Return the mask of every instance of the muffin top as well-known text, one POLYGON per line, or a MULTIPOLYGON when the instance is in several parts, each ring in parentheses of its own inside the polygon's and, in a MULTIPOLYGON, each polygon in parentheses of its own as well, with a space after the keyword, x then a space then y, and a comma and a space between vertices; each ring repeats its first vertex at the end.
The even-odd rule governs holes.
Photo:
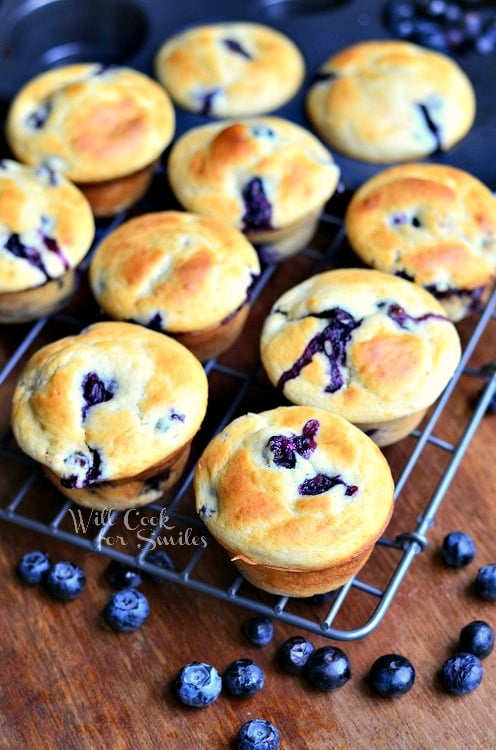
POLYGON ((261 114, 275 110, 291 99, 301 86, 304 77, 305 65, 303 57, 297 46, 285 35, 273 28, 256 23, 238 21, 209 24, 187 29, 166 40, 158 51, 155 60, 155 74, 175 102, 187 110, 215 117, 235 117, 261 114))
POLYGON ((307 130, 283 118, 263 117, 237 121, 222 121, 193 128, 180 137, 173 146, 169 156, 168 169, 171 186, 180 203, 189 211, 218 218, 245 232, 265 231, 291 225, 323 205, 334 192, 341 172, 329 151, 307 130))
POLYGON ((402 275, 429 289, 433 294, 461 290, 471 291, 488 283, 496 275, 496 199, 491 191, 475 177, 459 169, 439 164, 404 164, 383 170, 363 184, 355 193, 349 205, 345 219, 346 232, 352 248, 365 263, 378 269, 402 275))
POLYGON ((144 74, 130 68, 90 63, 69 65, 43 72, 25 84, 14 98, 7 115, 6 135, 9 146, 20 161, 32 165, 47 163, 76 183, 97 182, 126 175, 145 167, 159 157, 174 136, 175 114, 170 98, 161 86, 144 74))
POLYGON ((27 454, 50 469, 68 489, 86 487, 92 483, 137 476, 185 445, 195 435, 205 415, 207 399, 207 379, 201 364, 184 346, 165 335, 131 323, 117 322, 102 322, 90 326, 76 335, 57 340, 41 348, 29 359, 18 380, 13 397, 12 428, 20 448, 27 454))
POLYGON ((351 268, 327 271, 309 278, 286 292, 275 302, 263 325, 261 336, 261 358, 269 379, 293 403, 317 406, 334 412, 355 423, 380 422, 414 413, 432 404, 450 379, 460 359, 461 349, 458 333, 435 298, 420 286, 392 275, 373 270, 351 268))
POLYGON ((472 84, 460 66, 450 57, 409 42, 390 40, 371 40, 358 43, 333 54, 321 65, 307 94, 306 107, 309 118, 319 134, 330 146, 351 157, 366 162, 391 162, 411 160, 424 157, 437 151, 449 149, 467 134, 474 122, 476 103, 472 84))
POLYGON ((95 252, 90 267, 90 282, 95 297, 104 311, 113 318, 121 320, 132 320, 163 331, 176 333, 200 330, 220 323, 247 301, 254 281, 260 272, 260 265, 256 251, 241 232, 217 220, 184 212, 165 211, 147 214, 131 219, 106 236, 95 252))
POLYGON ((0 160, 0 292, 16 292, 37 287, 52 279, 59 278, 68 270, 76 266, 88 252, 94 237, 95 228, 92 211, 85 197, 75 186, 62 176, 43 166, 36 168, 29 167, 12 160, 0 160))
POLYGON ((393 507, 393 482, 388 464, 380 450, 364 433, 345 420, 327 411, 309 407, 285 406, 256 414, 250 413, 236 419, 211 441, 198 462, 194 478, 197 511, 212 534, 228 551, 233 558, 296 570, 317 569, 345 560, 378 538, 388 523, 393 507))

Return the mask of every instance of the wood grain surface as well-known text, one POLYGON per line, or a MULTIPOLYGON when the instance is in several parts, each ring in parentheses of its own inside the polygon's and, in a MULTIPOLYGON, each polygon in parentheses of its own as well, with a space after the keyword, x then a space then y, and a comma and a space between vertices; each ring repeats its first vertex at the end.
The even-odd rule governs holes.
MULTIPOLYGON (((2 614, 0 653, 3 677, 0 689, 0 748, 36 750, 149 750, 166 747, 176 750, 235 748, 234 739, 242 722, 257 716, 271 720, 279 729, 284 750, 426 749, 490 748, 496 746, 496 652, 484 661, 484 677, 477 691, 462 697, 449 696, 439 684, 439 667, 455 651, 460 628, 473 619, 484 619, 496 628, 496 604, 476 598, 471 587, 479 566, 496 560, 496 444, 495 439, 496 416, 486 415, 480 422, 427 535, 428 548, 416 556, 382 622, 364 638, 337 641, 274 619, 275 637, 264 647, 251 646, 242 633, 242 623, 253 614, 249 609, 167 581, 159 585, 146 580, 140 587, 149 599, 152 614, 142 628, 132 633, 114 633, 104 622, 100 613, 112 590, 103 576, 109 557, 5 521, 0 522, 0 610, 2 614), (188 709, 180 704, 171 690, 171 681, 182 665, 194 660, 208 661, 222 672, 233 659, 250 656, 263 667, 267 679, 261 692, 249 698, 235 699, 223 692, 217 701, 204 709, 188 709), (278 668, 275 658, 278 647, 288 636, 305 633, 316 646, 337 645, 349 655, 353 676, 341 689, 321 694, 278 668), (53 559, 69 559, 83 566, 87 576, 87 586, 79 598, 66 604, 54 600, 41 588, 21 584, 15 572, 16 563, 25 552, 35 548, 48 550, 53 559), (375 658, 390 651, 408 656, 417 671, 411 692, 397 699, 383 699, 372 693, 366 678, 375 658), (438 554, 443 536, 456 529, 472 534, 477 546, 476 560, 461 570, 446 568, 438 554)), ((279 267, 255 304, 241 340, 220 362, 247 371, 256 364, 259 328, 272 300, 311 269, 310 261, 305 256, 279 267)), ((412 529, 451 457, 433 445, 405 485, 388 533, 392 536, 412 529)), ((473 403, 484 381, 469 374, 463 375, 435 431, 442 439, 457 441, 473 411, 473 403)), ((208 425, 220 416, 240 384, 227 383, 219 373, 212 373, 208 425)), ((9 502, 24 468, 6 457, 0 463, 2 507, 9 502)), ((350 602, 335 624, 345 630, 358 625, 369 615, 359 593, 350 592, 350 602)), ((495 321, 492 317, 469 362, 472 369, 494 359, 495 321)), ((28 501, 42 519, 54 500, 55 490, 39 477, 30 492, 28 501)), ((373 556, 364 580, 380 580, 388 577, 395 552, 385 548, 373 556)), ((228 581, 234 576, 229 561, 217 549, 205 562, 204 576, 228 581)), ((384 450, 397 477, 416 441, 414 436, 384 450)), ((11 392, 24 355, 0 390, 2 435, 8 430, 11 392)), ((2 365, 8 360, 26 330, 10 326, 0 332, 2 365)), ((254 388, 238 408, 265 408, 269 398, 266 390, 254 388)), ((63 321, 44 328, 30 349, 65 332, 63 321)), ((93 316, 84 285, 70 312, 93 316)), ((328 605, 306 605, 305 616, 319 620, 328 605)), ((458 327, 466 343, 477 320, 476 316, 458 327)))

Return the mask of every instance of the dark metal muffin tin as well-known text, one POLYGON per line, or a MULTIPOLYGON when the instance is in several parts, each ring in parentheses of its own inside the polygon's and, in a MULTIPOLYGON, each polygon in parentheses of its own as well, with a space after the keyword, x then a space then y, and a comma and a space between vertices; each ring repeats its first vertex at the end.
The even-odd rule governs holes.
MULTIPOLYGON (((294 99, 274 113, 310 127, 304 109, 305 95, 311 80, 320 64, 331 54, 348 45, 362 40, 391 37, 382 20, 384 3, 353 0, 220 0, 167 2, 163 0, 100 0, 96 3, 79 0, 4 0, 0 4, 0 100, 7 104, 21 86, 40 71, 59 65, 80 61, 94 61, 128 65, 153 76, 153 58, 160 45, 167 37, 188 26, 224 20, 251 20, 273 26, 288 34, 298 45, 306 58, 307 74, 303 87, 294 99)), ((477 98, 477 112, 475 124, 464 140, 449 152, 431 157, 432 161, 450 163, 474 174, 492 189, 496 189, 496 99, 495 95, 496 59, 494 54, 484 56, 473 52, 456 58, 473 83, 477 98)), ((352 189, 383 167, 355 161, 333 152, 341 168, 344 185, 352 189)), ((177 109, 177 135, 209 118, 192 115, 177 109)))

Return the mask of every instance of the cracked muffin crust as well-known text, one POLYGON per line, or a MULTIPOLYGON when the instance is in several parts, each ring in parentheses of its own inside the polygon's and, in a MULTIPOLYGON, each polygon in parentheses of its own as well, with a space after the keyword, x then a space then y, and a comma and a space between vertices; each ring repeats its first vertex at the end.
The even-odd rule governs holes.
POLYGON ((304 596, 325 592, 342 585, 364 565, 378 539, 388 524, 393 508, 393 482, 388 463, 377 446, 361 431, 339 416, 318 408, 302 406, 284 406, 256 414, 248 413, 232 421, 206 447, 197 465, 194 478, 197 511, 209 530, 247 579, 260 588, 279 595, 304 596))
POLYGON ((456 369, 461 355, 461 344, 456 329, 434 297, 419 286, 389 274, 369 269, 338 269, 315 275, 284 293, 274 304, 262 327, 260 346, 262 363, 271 382, 292 403, 327 409, 347 419, 367 432, 378 445, 387 445, 402 438, 417 425, 428 407, 436 400, 456 369))
POLYGON ((422 286, 438 298, 450 319, 457 322, 474 310, 479 309, 496 276, 496 199, 490 189, 469 173, 453 167, 439 164, 414 164, 391 167, 378 173, 359 188, 352 198, 345 216, 346 233, 353 250, 366 265, 409 279, 422 286))
POLYGON ((251 301, 251 290, 260 273, 260 264, 256 251, 241 232, 218 220, 186 212, 164 211, 141 215, 129 220, 105 237, 92 258, 89 274, 92 291, 101 308, 113 319, 133 321, 173 336, 190 349, 202 361, 226 350, 238 336, 247 317, 251 301))
POLYGON ((320 67, 306 95, 306 108, 309 118, 317 132, 331 147, 352 158, 371 163, 388 163, 419 159, 451 148, 469 132, 475 119, 476 103, 473 86, 462 68, 450 57, 409 42, 390 40, 369 40, 348 47, 330 56, 320 67))
POLYGON ((144 74, 130 68, 89 63, 80 63, 45 71, 26 83, 14 98, 7 114, 6 137, 11 150, 21 162, 34 166, 46 163, 54 170, 61 172, 86 194, 96 215, 112 215, 138 199, 149 184, 156 163, 172 139, 175 128, 175 113, 169 97, 159 84, 144 74))
POLYGON ((148 502, 153 485, 172 474, 176 478, 175 462, 184 456, 205 415, 208 389, 206 375, 199 361, 183 346, 169 337, 131 323, 104 322, 92 325, 77 334, 45 345, 30 358, 19 377, 13 397, 12 428, 19 447, 47 469, 48 475, 62 492, 81 504, 103 507, 108 499, 104 489, 110 490, 110 507, 134 506, 148 502), (128 491, 130 487, 138 491, 134 495, 128 491))
POLYGON ((75 290, 78 281, 76 269, 89 250, 93 240, 95 229, 93 215, 88 202, 81 192, 65 178, 44 166, 33 168, 8 159, 0 160, 0 323, 17 323, 33 320, 53 312, 63 306, 75 290))
POLYGON ((269 260, 281 260, 299 251, 312 236, 324 204, 334 193, 341 173, 328 149, 310 132, 298 125, 279 117, 255 117, 243 120, 215 122, 193 128, 178 139, 172 147, 168 162, 169 180, 174 194, 185 209, 191 212, 214 217, 242 231, 257 248, 262 258, 269 260))
POLYGON ((155 74, 175 103, 187 110, 211 117, 237 117, 261 114, 273 111, 287 102, 296 94, 303 82, 305 67, 303 56, 296 45, 285 35, 275 29, 258 23, 242 22, 238 21, 203 25, 184 30, 165 40, 156 54, 154 64, 155 74))

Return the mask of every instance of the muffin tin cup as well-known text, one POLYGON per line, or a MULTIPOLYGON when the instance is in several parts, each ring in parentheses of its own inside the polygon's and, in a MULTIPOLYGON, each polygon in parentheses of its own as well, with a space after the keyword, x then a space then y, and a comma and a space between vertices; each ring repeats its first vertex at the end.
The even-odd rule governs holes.
POLYGON ((236 312, 221 323, 202 330, 179 334, 171 334, 176 340, 187 348, 202 362, 214 357, 218 357, 233 345, 241 333, 244 326, 250 310, 250 305, 246 304, 239 308, 236 312))
POLYGON ((79 505, 97 510, 115 510, 119 511, 134 508, 142 507, 158 500, 163 494, 174 486, 183 474, 191 449, 191 440, 170 456, 141 474, 133 477, 112 481, 97 482, 86 488, 74 489, 63 487, 58 476, 45 466, 44 472, 47 477, 63 495, 79 505))
POLYGON ((80 275, 77 268, 73 268, 60 277, 49 281, 41 286, 17 292, 0 293, 0 324, 17 324, 35 321, 45 316, 56 312, 67 305, 79 287, 80 275))

